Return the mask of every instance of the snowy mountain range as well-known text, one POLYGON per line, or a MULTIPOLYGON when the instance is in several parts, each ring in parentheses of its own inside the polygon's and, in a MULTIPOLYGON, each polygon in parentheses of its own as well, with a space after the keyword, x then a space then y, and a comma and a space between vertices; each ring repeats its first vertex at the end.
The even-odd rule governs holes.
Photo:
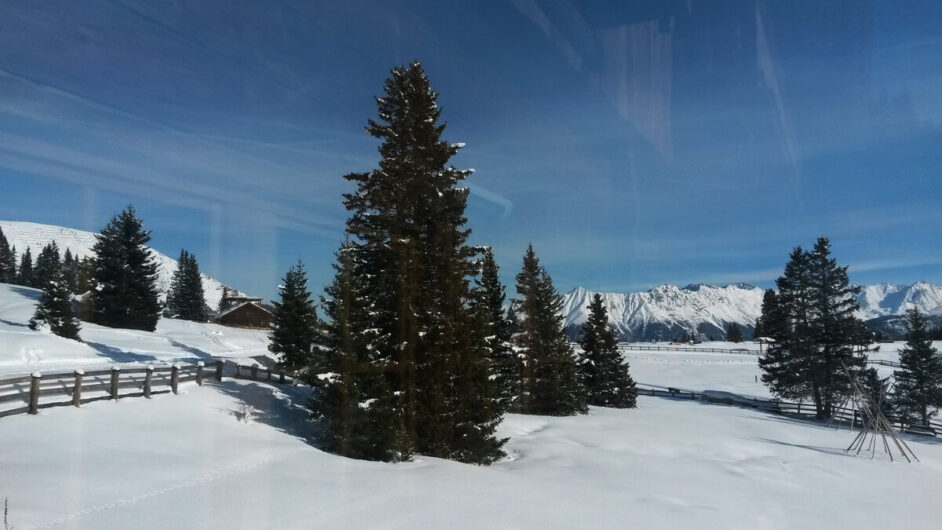
MULTIPOLYGON (((620 337, 636 341, 671 340, 687 332, 698 333, 706 338, 723 338, 728 324, 735 323, 747 330, 745 334, 749 336, 761 311, 763 289, 747 284, 737 284, 722 286, 699 284, 682 287, 666 284, 645 292, 623 293, 600 293, 608 310, 610 322, 620 337)), ((857 316, 867 322, 871 329, 883 331, 895 338, 906 331, 902 316, 910 309, 916 308, 925 313, 942 318, 942 286, 921 282, 909 285, 886 283, 864 286, 858 297, 860 308, 857 316)), ((579 287, 564 295, 562 312, 567 330, 573 338, 588 316, 588 305, 595 293, 579 287)))
MULTIPOLYGON (((26 248, 30 248, 34 261, 44 246, 55 241, 61 253, 70 248, 73 255, 79 258, 93 255, 92 248, 96 242, 95 233, 52 225, 13 221, 0 221, 0 228, 11 246, 15 246, 17 254, 17 262, 26 248)), ((162 300, 170 286, 171 279, 177 268, 177 261, 161 253, 150 249, 158 266, 158 286, 162 293, 162 300)), ((210 308, 216 308, 225 288, 236 291, 215 279, 203 274, 202 280, 206 301, 210 308)))

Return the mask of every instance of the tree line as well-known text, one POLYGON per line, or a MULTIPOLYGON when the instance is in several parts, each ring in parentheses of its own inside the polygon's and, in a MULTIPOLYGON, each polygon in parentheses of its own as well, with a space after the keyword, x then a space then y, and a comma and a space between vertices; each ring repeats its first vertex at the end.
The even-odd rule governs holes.
POLYGON ((505 412, 554 415, 585 414, 589 405, 634 407, 636 391, 627 366, 618 353, 601 298, 593 300, 591 316, 584 326, 581 352, 576 355, 564 330, 560 313, 561 297, 530 245, 516 279, 517 297, 505 308, 506 295, 491 248, 470 246, 465 211, 469 188, 460 185, 472 174, 448 163, 463 145, 443 141, 444 126, 435 93, 419 63, 393 69, 377 102, 378 119, 368 121, 367 133, 380 141, 380 160, 376 170, 344 176, 356 189, 343 196, 348 215, 344 241, 335 254, 334 275, 320 299, 323 321, 316 314, 301 262, 289 269, 279 289, 270 348, 286 366, 312 385, 311 414, 323 449, 354 458, 390 461, 406 460, 416 453, 485 465, 502 457, 504 440, 494 434, 505 412))
POLYGON ((131 205, 120 213, 114 216, 96 237, 91 256, 76 258, 68 248, 62 256, 55 241, 42 248, 34 263, 29 247, 23 252, 17 266, 15 246, 11 246, 0 228, 0 283, 10 283, 42 290, 36 310, 30 322, 30 329, 39 329, 45 326, 54 334, 79 341, 80 319, 108 327, 153 331, 162 312, 169 317, 206 322, 210 313, 205 301, 201 278, 195 256, 183 249, 164 305, 159 301, 158 271, 153 252, 146 246, 151 237, 131 205))

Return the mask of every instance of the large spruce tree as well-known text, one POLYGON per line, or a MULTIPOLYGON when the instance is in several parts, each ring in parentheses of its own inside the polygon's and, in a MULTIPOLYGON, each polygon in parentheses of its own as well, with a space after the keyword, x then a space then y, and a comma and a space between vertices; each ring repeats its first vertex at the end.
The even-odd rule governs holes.
POLYGON ((16 271, 15 248, 11 247, 3 232, 0 227, 0 283, 16 283, 16 271))
POLYGON ((195 256, 184 249, 177 260, 177 268, 172 277, 170 287, 167 294, 165 314, 169 317, 200 322, 205 322, 209 317, 209 309, 206 303, 202 281, 202 277, 195 256))
POLYGON ((581 352, 578 363, 579 369, 586 389, 588 405, 621 408, 631 408, 636 406, 637 391, 635 383, 630 375, 628 363, 624 361, 617 348, 617 342, 613 331, 608 321, 608 314, 600 294, 596 293, 589 305, 589 315, 582 327, 580 340, 581 352))
MULTIPOLYGON (((345 205, 351 213, 346 230, 350 240, 344 251, 351 253, 353 281, 363 288, 364 322, 353 322, 357 334, 369 332, 367 365, 355 368, 360 372, 384 372, 388 396, 376 396, 353 412, 367 414, 373 405, 390 403, 398 422, 395 443, 385 454, 407 459, 413 452, 470 462, 489 463, 503 454, 493 432, 500 419, 499 408, 488 405, 486 349, 474 327, 478 324, 471 306, 470 278, 475 272, 475 251, 467 243, 470 231, 464 227, 468 189, 458 186, 471 172, 449 166, 449 160, 462 146, 441 140, 445 125, 439 122, 441 110, 420 63, 394 68, 386 82, 384 96, 377 99, 378 121, 370 120, 366 132, 381 141, 379 169, 345 176, 356 185, 356 191, 345 195, 345 205)), ((367 448, 352 448, 355 453, 367 448)))
POLYGON ((562 299, 553 285, 551 278, 540 264, 533 248, 530 244, 524 256, 522 269, 516 278, 516 284, 521 321, 518 339, 522 389, 516 410, 523 413, 549 415, 573 415, 587 412, 586 391, 580 377, 574 354, 563 326, 561 311, 562 299))
POLYGON ((300 259, 287 271, 279 288, 280 301, 273 301, 274 311, 269 347, 269 351, 276 354, 284 369, 295 373, 311 365, 312 349, 316 338, 318 325, 315 307, 307 283, 307 274, 300 259))
POLYGON ((39 329, 43 324, 48 325, 53 334, 70 339, 79 340, 80 325, 75 315, 70 291, 62 267, 56 263, 49 272, 49 278, 44 287, 34 314, 29 323, 29 327, 34 330, 39 329))
POLYGON ((829 418, 832 410, 851 390, 847 371, 856 378, 866 365, 866 358, 862 351, 866 336, 864 325, 854 314, 858 307, 855 297, 860 288, 850 285, 845 268, 838 265, 830 255, 830 244, 826 238, 819 238, 813 250, 808 253, 799 247, 793 250, 782 277, 776 281, 779 292, 773 304, 769 296, 769 308, 764 303, 763 320, 764 333, 776 341, 758 362, 763 371, 762 379, 777 396, 794 399, 811 398, 819 418, 829 418))
POLYGON ((93 248, 95 254, 94 287, 92 291, 92 317, 95 323, 110 327, 136 329, 151 331, 155 329, 161 309, 157 284, 157 266, 146 244, 150 241, 150 232, 143 229, 142 221, 137 218, 133 207, 129 206, 121 213, 113 217, 97 237, 97 241, 93 248))
POLYGON ((942 406, 942 358, 937 355, 936 349, 932 347, 932 342, 924 315, 915 309, 907 313, 909 328, 906 345, 899 353, 901 369, 894 372, 895 388, 894 406, 902 422, 910 424, 928 425, 930 419, 937 414, 936 408, 942 406))

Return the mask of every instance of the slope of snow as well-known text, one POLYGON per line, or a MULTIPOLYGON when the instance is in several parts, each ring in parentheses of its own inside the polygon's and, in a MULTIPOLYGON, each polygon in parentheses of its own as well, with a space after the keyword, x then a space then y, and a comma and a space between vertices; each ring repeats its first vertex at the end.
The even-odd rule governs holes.
POLYGON ((424 457, 400 465, 358 461, 326 454, 309 443, 303 390, 229 380, 201 387, 186 385, 184 395, 169 395, 42 410, 39 416, 17 416, 0 419, 0 497, 9 498, 10 523, 17 528, 599 528, 789 529, 794 528, 936 528, 941 513, 936 494, 942 487, 942 444, 910 439, 921 463, 909 464, 843 455, 854 434, 737 408, 641 396, 635 410, 592 408, 589 415, 563 418, 508 415, 498 433, 509 438, 507 459, 487 468, 424 457), (255 408, 255 419, 247 423, 237 420, 243 402, 255 408))
MULTIPOLYGON (((11 246, 15 246, 18 257, 30 247, 34 261, 44 246, 55 241, 62 254, 67 249, 71 250, 72 254, 81 258, 94 255, 92 249, 96 242, 95 233, 52 225, 13 221, 0 221, 0 227, 11 246)), ((158 266, 158 286, 162 293, 162 300, 169 288, 172 277, 177 268, 176 260, 151 249, 153 255, 158 266)), ((217 280, 203 274, 202 279, 206 302, 212 309, 217 307, 225 286, 217 280)))
POLYGON ((66 370, 118 363, 160 363, 186 359, 198 359, 210 357, 224 357, 238 359, 266 355, 269 341, 265 331, 239 329, 216 325, 161 318, 155 332, 108 328, 83 321, 80 333, 83 343, 58 337, 42 330, 34 331, 26 327, 40 294, 38 290, 7 284, 0 284, 0 374, 27 373, 36 370, 66 370))

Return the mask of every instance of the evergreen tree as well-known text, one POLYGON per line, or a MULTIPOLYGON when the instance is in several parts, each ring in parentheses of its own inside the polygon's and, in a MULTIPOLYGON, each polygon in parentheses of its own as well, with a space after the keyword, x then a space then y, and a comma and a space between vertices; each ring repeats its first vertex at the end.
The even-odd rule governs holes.
POLYGON ((936 407, 942 406, 942 357, 937 356, 937 350, 932 347, 932 342, 927 329, 924 315, 917 310, 910 310, 907 314, 909 329, 906 345, 899 353, 901 368, 894 372, 895 386, 895 405, 902 423, 928 425, 931 418, 937 414, 936 407))
POLYGON ((150 241, 150 232, 143 229, 141 220, 137 218, 133 206, 128 206, 122 213, 113 217, 97 237, 97 241, 93 248, 95 258, 94 281, 95 287, 92 291, 93 318, 95 323, 110 327, 136 329, 154 331, 160 314, 159 291, 157 287, 157 266, 146 244, 150 241))
POLYGON ((297 264, 289 269, 279 287, 280 301, 273 302, 274 312, 269 348, 271 352, 277 354, 282 365, 290 372, 296 372, 311 365, 312 348, 317 334, 317 319, 314 305, 307 287, 307 276, 302 263, 299 259, 297 264))
POLYGON ((77 264, 76 285, 75 290, 76 294, 88 293, 93 287, 94 281, 95 263, 93 258, 86 256, 81 259, 77 264))
POLYGON ((741 330, 738 324, 734 323, 730 323, 726 329, 726 340, 730 342, 737 343, 741 343, 743 340, 743 335, 741 330))
POLYGON ((586 388, 588 405, 621 408, 631 408, 636 406, 636 386, 629 373, 628 363, 623 360, 617 348, 617 341, 608 321, 608 315, 600 294, 596 293, 589 306, 590 313, 588 319, 582 326, 580 343, 582 350, 579 360, 579 369, 586 388))
POLYGON ((29 323, 30 329, 36 330, 43 324, 48 325, 54 334, 68 339, 80 340, 78 335, 80 328, 78 320, 75 316, 70 292, 69 292, 62 267, 57 264, 49 271, 50 277, 44 287, 35 312, 29 323))
POLYGON ((175 318, 200 322, 205 322, 209 317, 209 310, 205 300, 202 279, 195 256, 183 249, 177 262, 178 266, 171 280, 171 284, 167 296, 165 315, 175 318))
POLYGON ((15 247, 12 249, 3 233, 2 228, 0 228, 0 283, 15 283, 17 279, 16 274, 15 247))
POLYGON ((70 293, 77 294, 78 271, 79 263, 78 259, 74 257, 69 248, 66 248, 62 262, 63 274, 70 293))
POLYGON ((345 206, 351 213, 346 229, 350 241, 345 250, 352 255, 354 282, 363 288, 366 319, 354 322, 357 334, 369 333, 367 366, 361 370, 384 372, 388 395, 373 395, 363 414, 378 403, 397 414, 397 434, 386 454, 406 459, 415 452, 469 462, 488 463, 503 455, 493 433, 500 417, 487 392, 488 365, 485 345, 475 327, 480 323, 473 312, 470 278, 475 272, 475 250, 466 244, 471 231, 464 228, 468 189, 457 185, 471 173, 448 165, 448 161, 462 146, 440 140, 446 125, 438 123, 441 111, 421 65, 414 63, 407 67, 395 67, 386 83, 384 97, 377 98, 379 121, 370 121, 366 132, 381 141, 379 169, 345 176, 358 190, 345 196, 345 206))
MULTIPOLYGON (((48 282, 52 281, 56 274, 56 270, 61 268, 60 256, 57 244, 52 241, 43 248, 35 261, 32 274, 32 287, 40 289, 44 289, 48 282)), ((63 272, 63 280, 65 278, 63 272)))
POLYGON ((21 258, 17 273, 17 284, 29 287, 33 285, 33 267, 30 247, 27 247, 21 258))
POLYGON ((850 392, 850 383, 845 369, 855 376, 866 367, 866 360, 861 347, 866 340, 866 331, 862 322, 853 315, 858 308, 855 297, 860 288, 849 284, 845 267, 840 267, 830 256, 830 244, 826 238, 819 238, 812 252, 805 252, 799 247, 793 250, 783 276, 776 281, 779 292, 773 304, 769 296, 769 308, 764 302, 763 327, 765 333, 776 341, 759 361, 763 374, 762 379, 776 395, 786 398, 811 398, 815 404, 817 418, 830 418, 832 408, 850 392))
POLYGON ((486 344, 486 357, 490 366, 489 393, 497 398, 501 411, 511 408, 520 391, 520 379, 516 357, 510 342, 513 324, 504 310, 505 288, 499 278, 499 270, 491 249, 487 248, 484 253, 480 279, 476 280, 475 307, 481 320, 480 331, 483 335, 482 342, 486 344))
POLYGON ((761 325, 761 317, 758 317, 754 325, 753 336, 753 340, 757 340, 759 338, 764 336, 763 333, 764 333, 763 329, 761 325))
POLYGON ((356 279, 355 249, 346 243, 338 252, 334 280, 325 289, 325 295, 321 297, 321 305, 325 313, 324 334, 314 352, 310 381, 313 391, 311 404, 313 420, 317 423, 321 447, 325 450, 353 458, 386 461, 396 461, 409 457, 401 449, 403 434, 399 401, 391 390, 392 381, 390 375, 394 372, 378 351, 370 347, 380 330, 370 328, 367 301, 369 297, 356 279))
POLYGON ((550 277, 540 264, 531 244, 525 253, 522 270, 517 276, 517 291, 520 296, 520 308, 523 314, 520 339, 521 353, 517 356, 521 359, 522 389, 518 410, 522 413, 552 415, 572 415, 587 412, 585 387, 582 383, 569 339, 564 330, 561 315, 562 299, 553 285, 550 277))

